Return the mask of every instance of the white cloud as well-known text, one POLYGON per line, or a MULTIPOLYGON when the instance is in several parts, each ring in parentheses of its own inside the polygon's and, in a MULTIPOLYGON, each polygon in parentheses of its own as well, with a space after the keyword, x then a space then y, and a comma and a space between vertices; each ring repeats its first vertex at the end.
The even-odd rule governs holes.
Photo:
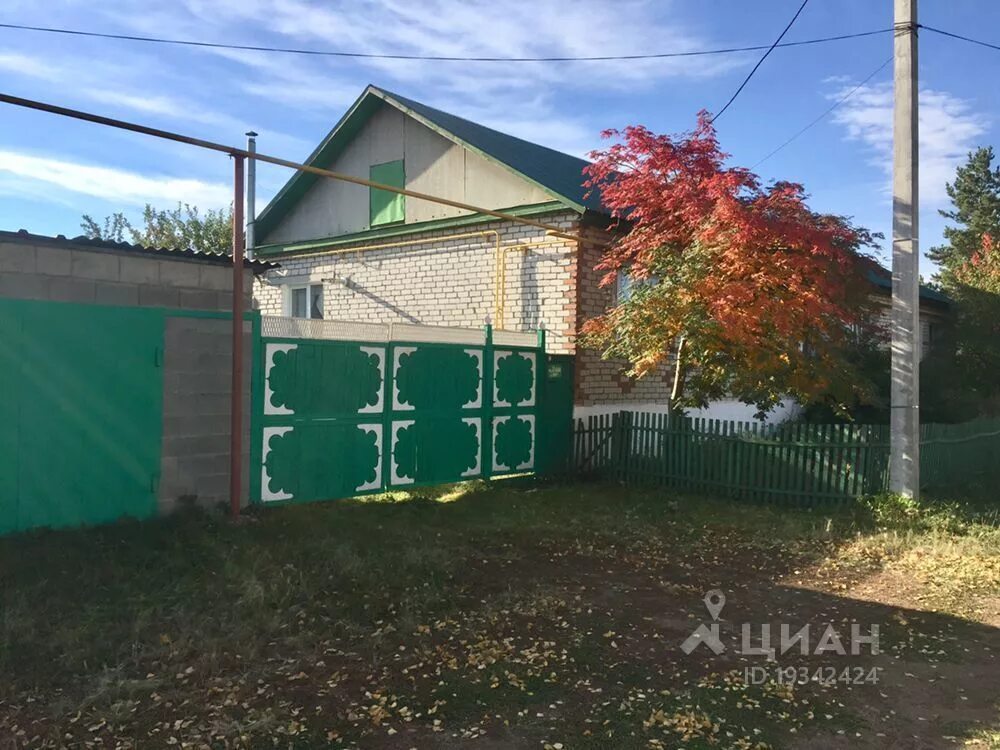
POLYGON ((257 118, 257 111, 251 108, 240 108, 237 112, 252 111, 254 115, 242 117, 220 111, 190 96, 163 93, 173 87, 165 81, 151 82, 151 71, 141 56, 129 57, 129 63, 101 61, 92 64, 72 55, 63 56, 53 55, 45 62, 25 54, 6 52, 0 54, 0 70, 59 85, 71 80, 75 84, 71 96, 104 106, 97 107, 82 105, 101 114, 149 122, 153 120, 167 129, 242 146, 244 132, 252 129, 258 132, 269 153, 290 158, 302 158, 316 146, 307 140, 263 125, 257 118), (143 79, 150 83, 145 89, 143 79), (192 124, 203 127, 192 129, 192 124))
MULTIPOLYGON (((103 11, 138 32, 202 39, 224 39, 234 34, 251 43, 318 49, 439 56, 518 57, 611 55, 653 51, 689 51, 721 44, 690 26, 664 0, 578 0, 570 6, 563 0, 521 0, 499 3, 492 0, 369 0, 352 3, 329 3, 312 0, 185 0, 172 6, 172 13, 133 12, 140 0, 131 0, 103 11)), ((600 126, 568 113, 555 92, 567 96, 583 90, 591 100, 603 92, 634 93, 671 79, 698 79, 718 75, 746 62, 743 55, 577 63, 487 63, 331 58, 216 50, 207 53, 244 66, 227 79, 256 100, 295 108, 303 116, 333 118, 347 107, 369 82, 561 150, 582 153, 599 144, 600 126)))
MULTIPOLYGON (((603 94, 639 95, 668 80, 700 80, 748 63, 745 55, 620 62, 523 64, 365 60, 188 48, 76 39, 41 46, 33 35, 22 35, 0 53, 0 71, 29 82, 36 96, 221 142, 238 143, 249 127, 259 132, 261 152, 303 159, 369 82, 520 137, 581 156, 598 145, 605 114, 593 107, 603 94), (579 96, 587 96, 587 108, 574 103, 579 96)), ((608 55, 664 50, 683 51, 728 44, 679 19, 689 14, 677 0, 578 0, 570 5, 563 0, 366 0, 334 4, 325 0, 183 0, 171 3, 119 0, 89 5, 79 0, 61 0, 53 5, 70 26, 74 16, 106 30, 199 40, 380 53, 502 57, 608 55)), ((28 153, 23 143, 42 144, 20 133, 0 146, 0 174, 4 190, 52 191, 54 201, 87 195, 129 205, 185 200, 206 207, 228 204, 229 187, 197 179, 161 178, 137 166, 134 172, 73 162, 71 157, 28 153)), ((121 157, 163 164, 178 175, 204 176, 205 155, 197 150, 177 150, 147 138, 121 157)), ((24 1, 26 20, 41 22, 53 9, 24 1)), ((260 168, 262 194, 289 174, 260 168)), ((64 152, 74 138, 93 138, 95 130, 59 136, 64 152)))
MULTIPOLYGON (((988 124, 980 114, 974 111, 971 104, 946 92, 923 88, 919 95, 919 171, 921 203, 936 208, 947 202, 946 183, 954 179, 955 169, 978 144, 978 139, 988 130, 988 124)), ((892 84, 888 82, 863 87, 835 111, 833 118, 835 122, 845 127, 849 137, 866 145, 872 153, 871 163, 891 177, 892 163, 893 96, 892 84)), ((830 95, 831 99, 840 99, 850 90, 851 86, 830 95)))
POLYGON ((159 205, 186 202, 205 209, 226 207, 231 199, 231 188, 225 184, 161 175, 146 175, 119 169, 83 164, 61 159, 0 150, 0 173, 6 173, 7 191, 11 189, 11 177, 16 178, 24 184, 26 192, 37 193, 39 183, 125 205, 142 205, 148 202, 159 205))
POLYGON ((216 118, 213 113, 207 113, 199 110, 191 111, 191 107, 172 97, 163 95, 137 94, 106 88, 93 87, 82 91, 83 95, 92 100, 148 114, 159 115, 202 121, 209 119, 214 122, 216 118))
POLYGON ((0 52, 0 70, 27 77, 49 80, 57 80, 59 72, 57 68, 33 57, 15 52, 0 52))
POLYGON ((304 62, 299 58, 292 58, 289 64, 275 64, 279 61, 274 54, 239 50, 214 50, 213 54, 244 66, 245 70, 232 79, 232 83, 246 93, 272 104, 281 103, 292 107, 340 113, 356 99, 363 87, 354 80, 345 80, 333 72, 324 72, 326 62, 304 62))

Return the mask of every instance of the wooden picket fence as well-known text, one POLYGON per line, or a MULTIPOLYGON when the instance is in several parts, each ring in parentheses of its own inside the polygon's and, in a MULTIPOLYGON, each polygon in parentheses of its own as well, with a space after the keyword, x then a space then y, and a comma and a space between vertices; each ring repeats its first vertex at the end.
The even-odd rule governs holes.
MULTIPOLYGON (((821 425, 794 423, 776 425, 695 418, 669 419, 666 414, 623 411, 576 421, 574 432, 575 469, 578 473, 598 475, 631 484, 652 485, 754 501, 811 506, 842 503, 858 497, 877 494, 888 490, 889 428, 883 425, 821 425)), ((970 483, 1000 479, 1000 420, 982 420, 960 425, 924 425, 922 436, 922 461, 923 485, 943 490, 958 489, 970 483)))

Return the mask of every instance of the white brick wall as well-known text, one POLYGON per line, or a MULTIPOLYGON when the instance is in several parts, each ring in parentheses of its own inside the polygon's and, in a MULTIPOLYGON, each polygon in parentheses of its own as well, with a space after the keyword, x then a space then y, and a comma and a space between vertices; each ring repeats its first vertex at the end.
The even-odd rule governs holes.
MULTIPOLYGON (((550 352, 573 353, 576 322, 576 242, 548 237, 543 230, 505 220, 441 231, 408 234, 389 239, 373 240, 370 245, 436 238, 421 244, 350 253, 351 246, 336 248, 338 252, 276 259, 282 267, 255 286, 254 297, 263 314, 285 315, 287 288, 296 284, 323 283, 325 317, 329 319, 380 322, 413 322, 427 325, 480 326, 494 314, 495 235, 458 237, 492 230, 499 232, 501 248, 506 248, 505 320, 493 321, 496 328, 526 332, 545 326, 550 352), (521 242, 530 245, 526 251, 513 248, 521 242)), ((545 215, 538 220, 571 232, 577 231, 578 215, 568 211, 545 215)))

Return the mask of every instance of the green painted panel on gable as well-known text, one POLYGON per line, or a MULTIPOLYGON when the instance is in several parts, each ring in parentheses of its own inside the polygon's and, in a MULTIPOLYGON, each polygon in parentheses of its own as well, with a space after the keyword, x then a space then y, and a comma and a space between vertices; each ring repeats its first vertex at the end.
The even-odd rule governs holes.
POLYGON ((163 311, 27 301, 4 300, 0 302, 4 363, 13 360, 19 390, 16 441, 17 510, 14 525, 17 530, 109 522, 124 516, 143 518, 155 514, 162 427, 162 370, 159 365, 163 342, 163 311), (21 330, 11 349, 7 335, 12 316, 20 319, 21 330))
MULTIPOLYGON (((370 189, 370 227, 397 222, 405 221, 405 195, 376 189, 370 189)), ((405 175, 404 164, 403 160, 400 160, 370 166, 370 180, 379 183, 393 187, 405 188, 405 175)))

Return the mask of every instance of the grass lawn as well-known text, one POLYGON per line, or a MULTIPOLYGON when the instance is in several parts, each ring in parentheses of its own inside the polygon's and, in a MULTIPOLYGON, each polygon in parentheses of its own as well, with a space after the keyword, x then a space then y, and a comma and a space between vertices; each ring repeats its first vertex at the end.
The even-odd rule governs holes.
POLYGON ((1000 531, 996 517, 940 506, 920 509, 889 502, 836 512, 765 508, 603 485, 533 485, 498 483, 453 487, 420 494, 277 508, 254 513, 237 526, 195 512, 159 522, 0 540, 0 747, 387 748, 869 748, 1000 747, 1000 531), (797 647, 773 661, 739 652, 742 623, 750 623, 755 643, 764 624, 809 628, 813 651, 828 624, 848 641, 852 623, 880 629, 881 653, 801 655, 797 647), (724 651, 717 656, 705 645, 686 655, 680 645, 701 624, 713 623, 702 598, 713 588, 727 597, 717 622, 724 651), (805 684, 794 684, 778 667, 801 669, 805 684), (748 685, 746 667, 767 679, 748 685))

